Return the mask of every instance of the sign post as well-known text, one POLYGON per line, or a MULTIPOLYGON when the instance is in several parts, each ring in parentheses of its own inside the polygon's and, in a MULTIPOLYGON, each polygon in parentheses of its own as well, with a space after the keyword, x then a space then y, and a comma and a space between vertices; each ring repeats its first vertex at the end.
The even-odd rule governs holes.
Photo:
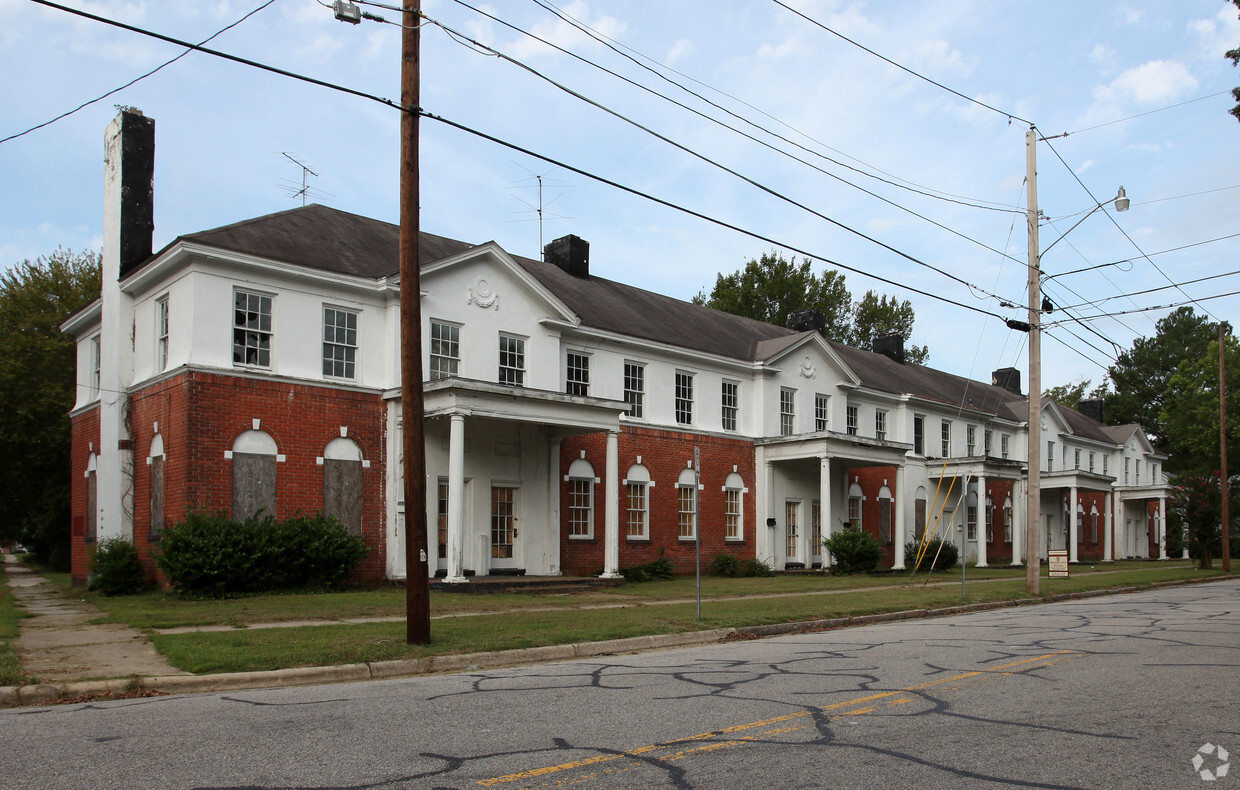
POLYGON ((1050 550, 1048 556, 1049 578, 1069 578, 1069 565, 1068 556, 1069 552, 1066 550, 1050 550))
POLYGON ((694 497, 694 528, 696 555, 696 586, 697 608, 697 619, 701 620, 701 547, 700 524, 700 492, 701 488, 700 479, 700 448, 695 444, 694 451, 694 478, 695 482, 694 497))

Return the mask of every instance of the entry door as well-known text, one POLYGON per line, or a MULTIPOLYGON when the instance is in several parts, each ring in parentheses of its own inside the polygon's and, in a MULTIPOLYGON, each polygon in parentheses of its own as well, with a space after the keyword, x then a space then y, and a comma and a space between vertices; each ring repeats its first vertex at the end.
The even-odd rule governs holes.
POLYGON ((518 568, 519 545, 518 487, 494 485, 491 490, 491 568, 518 568))
POLYGON ((800 501, 786 501, 785 514, 786 535, 785 546, 785 552, 786 562, 799 562, 799 529, 800 501))

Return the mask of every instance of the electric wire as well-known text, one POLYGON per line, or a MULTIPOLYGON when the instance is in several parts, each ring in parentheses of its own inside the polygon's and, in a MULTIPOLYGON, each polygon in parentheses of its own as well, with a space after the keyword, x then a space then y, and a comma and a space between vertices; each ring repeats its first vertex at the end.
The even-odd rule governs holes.
POLYGON ((996 295, 988 293, 983 289, 941 268, 929 263, 843 223, 752 178, 648 127, 552 79, 526 64, 447 26, 431 17, 423 17, 455 38, 520 68, 567 94, 679 150, 684 153, 745 182, 778 200, 783 201, 917 265, 933 271, 970 289, 975 290, 997 300, 1002 300, 996 295))
POLYGON ((1088 127, 1071 132, 1065 132, 1060 135, 1065 137, 1090 131, 1142 117, 1172 109, 1219 96, 1232 94, 1230 90, 1225 90, 1219 92, 1140 113, 1088 127))
MULTIPOLYGON (((1137 308, 1128 310, 1082 316, 1081 320, 1087 321, 1113 317, 1119 315, 1124 315, 1168 310, 1192 304, 1240 295, 1240 290, 1189 299, 1183 301, 1137 308)), ((1050 322, 1049 326, 1054 326, 1061 322, 1050 322)))
POLYGON ((1016 120, 1033 126, 1033 122, 1012 113, 999 109, 977 99, 968 96, 896 62, 846 36, 779 0, 771 0, 776 4, 795 14, 808 22, 899 69, 971 103, 989 110, 1005 117, 1010 121, 1016 120))
POLYGON ((1240 275, 1240 269, 1227 272, 1206 276, 1173 284, 1131 292, 1080 303, 1061 309, 1079 309, 1083 307, 1093 307, 1115 299, 1126 298, 1153 293, 1166 290, 1232 276, 1240 275))
MULTIPOLYGON (((1236 233, 1192 243, 1145 254, 1148 256, 1156 256, 1217 242, 1240 237, 1240 233, 1236 233)), ((1059 273, 1054 275, 1044 276, 1044 280, 1049 280, 1074 274, 1083 273, 1110 266, 1119 266, 1125 263, 1132 263, 1132 259, 1124 259, 1059 273)), ((1131 271, 1131 268, 1120 270, 1126 272, 1131 271)))
MULTIPOLYGON (((22 131, 0 139, 0 144, 16 139, 42 128, 44 128, 72 115, 85 108, 119 92, 154 74, 184 57, 195 48, 191 46, 183 52, 168 60, 151 70, 131 80, 126 83, 95 98, 87 101, 51 119, 22 131)), ((197 46, 203 45, 240 24, 272 4, 276 0, 267 1, 235 21, 200 42, 197 46)))

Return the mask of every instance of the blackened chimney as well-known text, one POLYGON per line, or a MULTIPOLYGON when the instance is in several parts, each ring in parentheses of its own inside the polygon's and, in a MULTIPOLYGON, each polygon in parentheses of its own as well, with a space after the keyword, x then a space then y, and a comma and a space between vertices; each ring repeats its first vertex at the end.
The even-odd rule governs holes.
POLYGON ((872 350, 876 353, 881 354, 900 364, 905 364, 905 357, 904 338, 899 332, 875 337, 872 341, 872 350))
POLYGON ((1103 399, 1097 398, 1081 399, 1077 407, 1077 411, 1084 415, 1089 417, 1100 423, 1104 423, 1104 403, 1103 399))
POLYGON ((582 278, 589 278, 589 242, 574 235, 568 235, 552 241, 545 245, 544 252, 545 261, 555 265, 571 275, 582 278))
POLYGON ((825 326, 825 317, 819 310, 809 310, 795 311, 789 314, 785 327, 799 332, 809 331, 816 331, 821 333, 825 326))
POLYGON ((1009 367, 996 370, 992 373, 992 385, 1001 387, 1016 395, 1022 395, 1021 388, 1021 375, 1018 369, 1009 367))

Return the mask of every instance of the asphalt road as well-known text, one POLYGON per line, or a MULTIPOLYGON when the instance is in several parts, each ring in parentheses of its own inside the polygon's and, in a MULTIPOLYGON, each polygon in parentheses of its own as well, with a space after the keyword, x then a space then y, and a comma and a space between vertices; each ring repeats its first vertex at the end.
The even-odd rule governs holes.
POLYGON ((1015 787, 1240 789, 1240 584, 1232 581, 1087 600, 695 648, 415 679, 19 709, 0 712, 0 788, 31 788, 583 788, 647 787, 710 788, 796 787, 899 788, 1015 787))

